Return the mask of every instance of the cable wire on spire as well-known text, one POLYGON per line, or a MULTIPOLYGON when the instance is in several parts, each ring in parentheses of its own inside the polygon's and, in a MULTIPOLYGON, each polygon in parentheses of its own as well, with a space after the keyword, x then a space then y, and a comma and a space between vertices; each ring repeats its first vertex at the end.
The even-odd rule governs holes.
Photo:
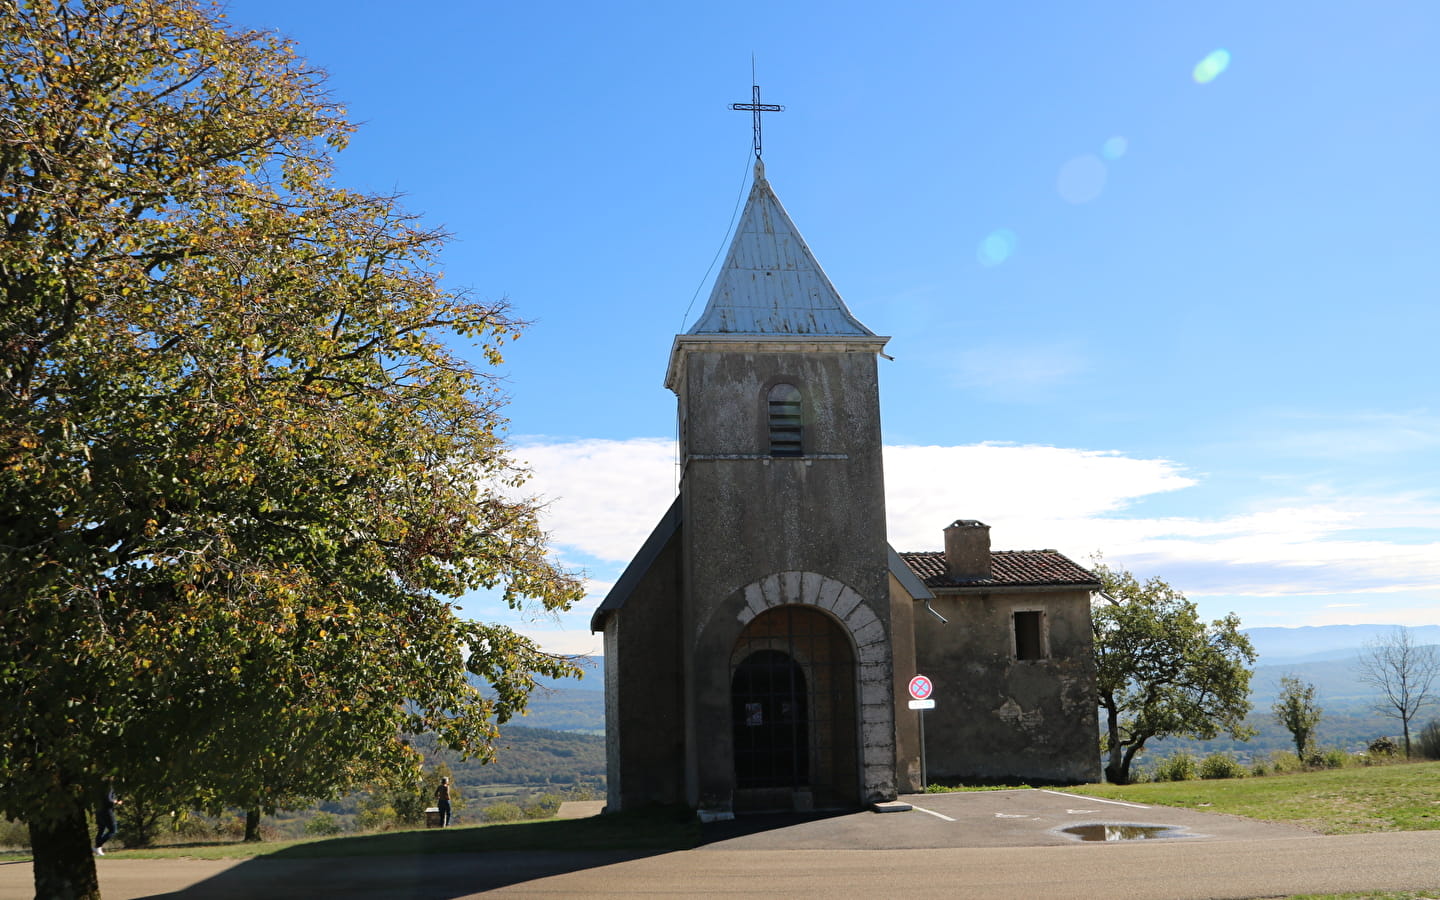
MULTIPOLYGON (((732 236, 738 212, 746 195, 746 184, 748 173, 742 177, 740 187, 730 221, 727 226, 725 236, 695 290, 682 318, 680 332, 684 333, 686 323, 694 303, 707 281, 709 276, 720 256, 727 248, 732 236)), ((749 165, 747 161, 747 170, 749 165)))

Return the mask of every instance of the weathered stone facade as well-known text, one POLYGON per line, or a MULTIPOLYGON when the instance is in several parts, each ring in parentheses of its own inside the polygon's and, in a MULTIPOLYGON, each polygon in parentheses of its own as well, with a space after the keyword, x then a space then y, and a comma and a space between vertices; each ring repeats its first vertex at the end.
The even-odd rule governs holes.
POLYGON ((929 604, 938 616, 916 615, 914 628, 915 666, 933 681, 938 708, 926 720, 927 770, 935 780, 1021 780, 1033 783, 1073 783, 1099 780, 1094 660, 1089 611, 1090 592, 1099 588, 1091 574, 1055 551, 990 552, 987 527, 977 522, 960 521, 946 529, 946 552, 900 554, 935 598, 929 604))
POLYGON ((926 722, 930 772, 935 775, 1079 781, 1098 771, 1088 609, 1092 577, 1053 551, 1070 583, 990 583, 988 544, 956 543, 957 571, 926 575, 927 554, 898 555, 887 546, 876 357, 887 343, 853 318, 788 218, 757 164, 756 181, 724 267, 699 323, 674 343, 665 385, 678 395, 682 475, 679 496, 591 620, 605 636, 609 809, 683 801, 711 818, 748 810, 853 806, 887 800, 918 786, 918 735, 903 698, 910 675, 925 670, 948 699, 926 722))

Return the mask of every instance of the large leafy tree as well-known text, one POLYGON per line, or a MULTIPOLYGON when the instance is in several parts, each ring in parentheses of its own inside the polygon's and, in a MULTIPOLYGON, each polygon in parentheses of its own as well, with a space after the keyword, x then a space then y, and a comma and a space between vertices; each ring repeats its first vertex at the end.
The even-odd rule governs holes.
POLYGON ((334 186, 329 155, 343 147, 352 128, 324 91, 323 78, 276 36, 233 31, 202 0, 0 0, 0 461, 0 813, 29 822, 39 896, 98 897, 86 819, 95 792, 112 781, 124 792, 262 807, 278 798, 322 795, 361 778, 416 765, 402 734, 434 730, 447 745, 484 756, 500 721, 524 706, 535 673, 559 675, 571 668, 507 628, 461 620, 450 600, 473 588, 497 588, 511 607, 560 610, 579 598, 578 580, 549 562, 534 503, 516 491, 525 474, 507 456, 492 370, 517 327, 504 303, 481 303, 442 287, 433 263, 443 236, 406 216, 392 200, 334 186), (452 349, 467 340, 475 347, 480 369, 452 349), (469 686, 467 670, 491 683, 486 695, 469 686))
POLYGON ((1142 583, 1126 570, 1100 564, 1093 569, 1102 586, 1100 598, 1092 607, 1099 704, 1103 715, 1102 751, 1106 754, 1105 775, 1113 783, 1129 783, 1133 760, 1151 739, 1177 735, 1209 740, 1223 731, 1241 739, 1251 734, 1242 722, 1250 709, 1249 684, 1255 653, 1235 614, 1207 624, 1201 619, 1194 603, 1157 576, 1142 583))

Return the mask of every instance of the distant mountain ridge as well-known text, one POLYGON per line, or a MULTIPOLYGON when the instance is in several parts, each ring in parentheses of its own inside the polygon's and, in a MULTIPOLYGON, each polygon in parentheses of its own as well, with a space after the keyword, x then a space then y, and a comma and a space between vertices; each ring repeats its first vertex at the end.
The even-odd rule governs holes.
POLYGON ((545 677, 536 678, 536 684, 543 688, 566 691, 604 692, 604 657, 599 655, 574 657, 570 658, 582 671, 584 677, 556 679, 545 677))
MULTIPOLYGON (((1286 627, 1262 627, 1241 629, 1250 639, 1260 657, 1256 665, 1267 666, 1352 658, 1362 651, 1366 643, 1386 636, 1400 626, 1366 624, 1286 627)), ((1414 641, 1419 645, 1440 644, 1440 625, 1407 626, 1414 641)))
MULTIPOLYGON (((1315 737, 1320 747, 1357 751, 1379 736, 1399 736, 1400 722, 1377 711, 1378 690, 1362 680, 1358 658, 1368 642, 1390 635, 1396 625, 1334 625, 1242 629, 1259 653, 1251 681, 1252 710, 1246 722, 1258 732, 1250 741, 1240 742, 1223 736, 1207 742, 1171 738, 1152 742, 1145 751, 1149 765, 1180 749, 1202 756, 1215 752, 1230 752, 1245 760, 1263 757, 1271 751, 1293 749, 1291 736, 1277 722, 1273 710, 1283 676, 1292 676, 1314 686, 1322 714, 1315 737)), ((1416 645, 1440 645, 1440 625, 1406 626, 1416 645)), ((1440 703, 1431 703, 1422 709, 1416 721, 1421 725, 1440 715, 1440 703)))
MULTIPOLYGON (((1392 633, 1394 625, 1332 625, 1328 626, 1266 627, 1244 629, 1259 653, 1252 680, 1252 701, 1257 719, 1268 722, 1282 675, 1293 675, 1315 685, 1328 718, 1322 722, 1321 733, 1330 732, 1329 740, 1349 745, 1394 730, 1393 723, 1373 712, 1374 689, 1360 681, 1354 662, 1366 643, 1392 633)), ((537 679, 537 686, 525 715, 512 720, 511 724, 567 732, 604 733, 604 661, 602 656, 587 656, 575 660, 585 672, 584 679, 537 679)), ((1411 626, 1411 635, 1418 644, 1440 644, 1440 625, 1411 626)))
MULTIPOLYGON (((1399 625, 1362 624, 1355 625, 1298 626, 1292 627, 1272 626, 1241 629, 1251 640, 1259 655, 1257 667, 1350 658, 1358 655, 1366 643, 1388 635, 1399 625)), ((540 678, 536 681, 541 687, 561 691, 603 692, 604 688, 604 657, 599 655, 575 657, 575 661, 585 673, 583 679, 560 679, 540 678)), ((1422 645, 1440 645, 1440 625, 1407 626, 1416 643, 1422 645)))

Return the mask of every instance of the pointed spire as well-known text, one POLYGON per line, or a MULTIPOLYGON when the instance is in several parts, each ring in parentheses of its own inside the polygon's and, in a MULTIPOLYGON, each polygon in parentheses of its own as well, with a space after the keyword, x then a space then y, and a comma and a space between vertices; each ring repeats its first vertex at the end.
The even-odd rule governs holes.
POLYGON ((850 313, 768 183, 762 160, 756 159, 752 188, 724 264, 718 276, 703 314, 687 334, 726 334, 875 336, 850 313))

